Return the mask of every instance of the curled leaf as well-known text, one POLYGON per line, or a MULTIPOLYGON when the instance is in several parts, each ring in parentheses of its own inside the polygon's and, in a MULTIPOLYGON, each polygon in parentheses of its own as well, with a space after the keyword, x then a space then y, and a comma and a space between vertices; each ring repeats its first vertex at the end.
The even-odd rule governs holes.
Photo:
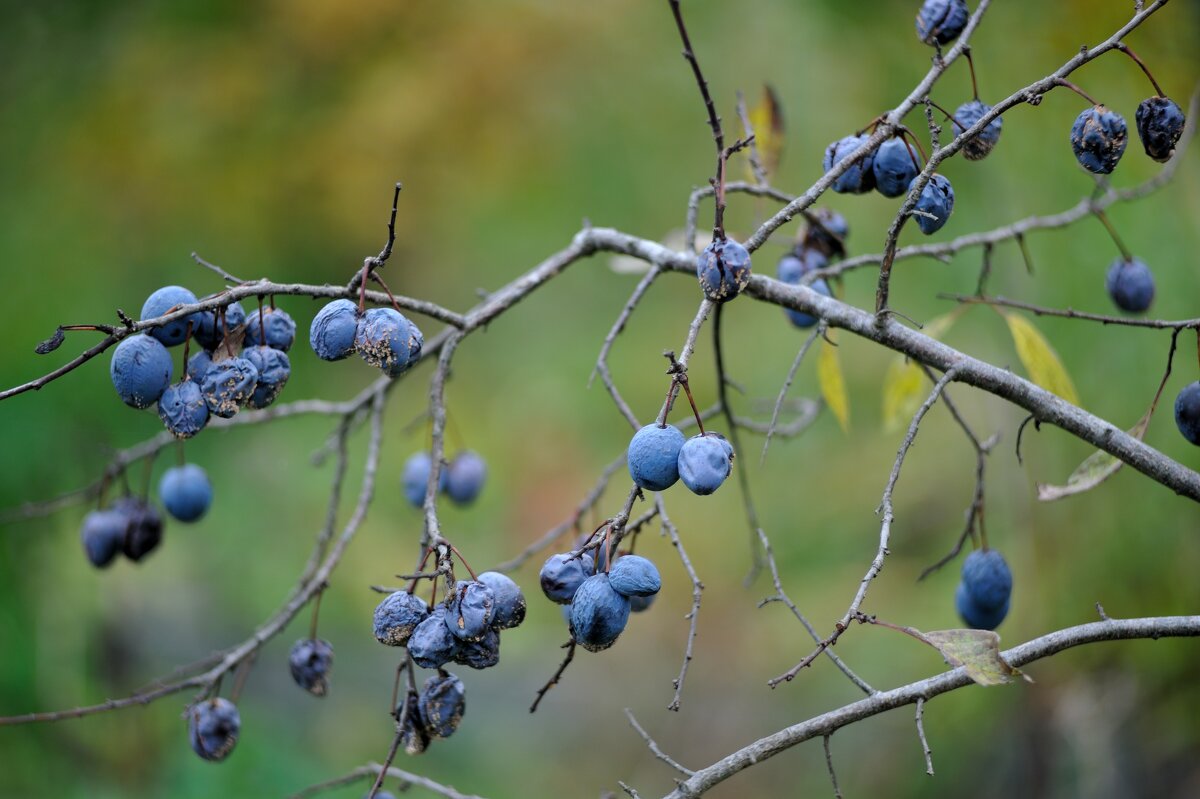
POLYGON ((41 355, 47 354, 59 348, 65 339, 65 335, 62 327, 58 327, 52 337, 39 343, 35 348, 35 353, 41 355))
POLYGON ((820 350, 818 355, 817 372, 818 380, 824 400, 838 421, 843 431, 849 432, 849 403, 838 348, 827 339, 823 338, 820 343, 820 350))
POLYGON ((1000 636, 993 631, 970 629, 954 629, 921 633, 922 637, 939 651, 949 665, 965 667, 968 674, 978 685, 989 686, 1010 683, 1014 675, 1022 676, 1026 681, 1033 682, 1030 678, 1011 666, 1003 659, 999 648, 1000 636))
POLYGON ((1022 315, 1008 312, 1004 317, 1008 325, 1019 358, 1033 382, 1070 403, 1078 405, 1079 401, 1075 387, 1057 354, 1036 327, 1022 315))

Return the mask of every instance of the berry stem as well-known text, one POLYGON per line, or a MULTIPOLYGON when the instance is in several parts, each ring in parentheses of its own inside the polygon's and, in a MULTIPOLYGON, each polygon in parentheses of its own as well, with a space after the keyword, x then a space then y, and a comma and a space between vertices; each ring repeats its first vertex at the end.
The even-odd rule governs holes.
POLYGON ((921 159, 919 160, 916 153, 905 134, 909 136, 913 136, 913 140, 917 145, 917 149, 921 148, 911 131, 906 128, 901 128, 901 132, 898 137, 906 147, 916 171, 920 172, 922 168, 921 163, 925 157, 924 151, 921 149, 921 159))
POLYGON ((185 442, 181 439, 176 440, 177 463, 180 467, 186 465, 184 443, 185 442))
POLYGON ((404 714, 404 710, 397 714, 397 708, 399 705, 399 691, 401 679, 407 664, 406 660, 398 664, 395 674, 391 704, 393 718, 401 722, 404 720, 400 717, 404 714))
POLYGON ((402 312, 395 297, 388 286, 377 272, 372 271, 369 275, 370 279, 375 281, 382 287, 389 298, 394 308, 397 312, 402 312))
POLYGON ((259 335, 261 343, 265 346, 267 340, 264 321, 263 298, 260 294, 258 297, 258 314, 260 326, 260 331, 259 335))
POLYGON ((1146 64, 1136 53, 1123 42, 1116 43, 1115 48, 1128 56, 1138 65, 1148 78, 1155 90, 1157 96, 1162 97, 1166 96, 1146 64))
MULTIPOLYGON (((425 567, 431 554, 433 553, 433 548, 431 547, 426 549, 408 586, 407 591, 411 596, 414 592, 420 574, 424 573, 425 567)), ((436 580, 436 571, 432 576, 436 580)))
POLYGON ((452 544, 447 541, 446 543, 449 548, 467 570, 473 580, 477 580, 476 574, 471 568, 459 550, 452 544))
POLYGON ((315 641, 317 637, 318 621, 321 604, 325 586, 323 586, 317 592, 313 602, 313 610, 310 624, 309 639, 315 641))
POLYGON ((1065 87, 1078 94, 1094 106, 1102 105, 1084 91, 1077 85, 1062 78, 1055 78, 1054 85, 1065 87))
POLYGON ((1026 241, 1024 234, 1017 234, 1015 237, 1023 258, 1028 274, 1031 275, 1034 273, 1034 267, 1033 260, 1026 241))
POLYGON ((960 132, 965 132, 967 129, 954 115, 938 104, 930 99, 928 101, 931 106, 944 114, 945 117, 960 129, 960 132))
POLYGON ((189 357, 189 350, 193 332, 193 322, 189 319, 185 336, 183 352, 181 378, 180 382, 189 379, 188 369, 187 368, 189 357))
POLYGON ((973 99, 979 102, 979 94, 975 69, 972 56, 972 52, 970 46, 963 46, 962 53, 966 59, 970 70, 973 93, 973 99))
POLYGON ((1108 232, 1126 262, 1134 260, 1132 254, 1124 244, 1111 222, 1104 211, 1097 209, 1095 212, 1096 217, 1100 220, 1108 232))
POLYGON ((705 435, 705 431, 701 415, 694 400, 686 373, 684 373, 676 377, 682 387, 687 397, 691 407, 701 435, 705 435))

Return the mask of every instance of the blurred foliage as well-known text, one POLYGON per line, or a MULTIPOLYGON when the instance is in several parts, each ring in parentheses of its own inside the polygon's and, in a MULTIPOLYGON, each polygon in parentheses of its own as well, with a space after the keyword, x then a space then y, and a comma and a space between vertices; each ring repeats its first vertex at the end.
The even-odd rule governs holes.
MULTIPOLYGON (((381 244, 392 182, 403 180, 396 254, 385 270, 393 289, 462 309, 565 244, 584 219, 656 238, 683 224, 685 194, 710 176, 712 142, 665 3, 642 2, 229 0, 7 3, 0 31, 0 254, 4 384, 27 381, 83 347, 90 334, 72 333, 61 351, 40 359, 31 349, 63 322, 108 321, 168 282, 212 292, 220 284, 187 257, 194 250, 241 276, 339 284, 381 244)), ((811 649, 785 607, 755 608, 769 585, 741 586, 751 555, 740 501, 733 485, 711 498, 670 491, 668 504, 707 588, 696 653, 680 714, 664 713, 682 652, 690 590, 669 543, 651 534, 641 546, 663 569, 665 592, 608 653, 580 657, 534 717, 526 706, 556 665, 565 636, 559 610, 536 597, 536 562, 516 574, 532 599, 528 624, 506 635, 500 667, 465 675, 470 706, 459 734, 404 766, 490 798, 598 795, 623 779, 655 797, 672 777, 624 723, 624 706, 683 764, 697 768, 761 735, 856 698, 855 689, 823 661, 772 693, 764 684, 811 649)), ((180 664, 240 639, 279 605, 307 556, 332 469, 308 464, 332 428, 328 418, 302 418, 201 436, 185 449, 214 479, 217 503, 197 526, 170 525, 163 549, 142 563, 94 573, 78 551, 79 508, 3 528, 0 544, 0 714, 66 707, 121 695, 180 664)), ((391 736, 387 713, 396 654, 371 640, 369 586, 411 566, 421 520, 398 491, 400 464, 428 439, 403 429, 426 408, 425 365, 391 395, 377 502, 323 600, 321 630, 338 652, 330 696, 314 701, 289 681, 285 653, 307 627, 307 614, 263 650, 242 697, 243 737, 228 762, 214 767, 191 754, 179 714, 186 696, 78 722, 0 729, 0 794, 30 796, 278 796, 384 755, 391 736)), ((1200 793, 1199 651, 1188 641, 1091 646, 1027 668, 1037 684, 967 689, 929 703, 924 716, 938 776, 926 778, 910 708, 837 733, 832 752, 846 796, 1194 796, 1200 793)), ((566 516, 630 433, 602 390, 586 385, 601 340, 634 283, 598 258, 579 264, 460 348, 448 394, 456 445, 480 450, 493 468, 476 507, 444 510, 444 529, 476 565, 500 562, 566 516)), ((1019 411, 960 386, 952 393, 981 435, 1002 434, 988 468, 987 531, 1014 568, 1016 587, 1003 645, 1094 618, 1098 599, 1113 616, 1194 613, 1200 608, 1198 509, 1127 468, 1086 496, 1038 505, 1033 482, 1061 482, 1091 449, 1050 428, 1025 431, 1023 466, 1012 456, 1019 411)), ((753 103, 764 81, 777 89, 787 130, 776 184, 797 192, 818 177, 822 148, 896 103, 927 70, 931 53, 912 34, 916 2, 693 2, 685 4, 694 43, 728 125, 739 87, 753 103)), ((845 434, 828 413, 798 441, 776 440, 763 466, 753 437, 741 457, 790 594, 823 631, 843 612, 878 542, 876 507, 900 434, 883 432, 880 391, 893 354, 844 334, 837 339, 854 426, 845 434)), ((118 403, 102 358, 53 385, 0 406, 0 506, 49 497, 95 479, 110 453, 159 431, 158 419, 118 403)), ((955 565, 917 585, 916 575, 952 545, 972 490, 972 451, 945 411, 931 410, 898 484, 891 554, 863 609, 924 630, 954 626, 955 565)), ((1081 101, 1057 90, 1040 105, 1010 111, 998 149, 983 163, 947 162, 959 202, 938 240, 1071 206, 1095 186, 1071 159, 1067 134, 1081 101)), ((995 2, 973 44, 984 99, 993 101, 1045 74, 1128 19, 1132 2, 995 2)), ((1147 406, 1166 362, 1167 334, 1038 318, 1088 408, 1127 429, 1147 406)), ((1156 272, 1159 318, 1196 317, 1200 158, 1191 151, 1169 188, 1109 213, 1128 245, 1156 272)), ((1099 223, 1029 237, 1036 273, 1028 276, 1015 244, 997 248, 991 290, 1042 304, 1109 312, 1103 273, 1118 254, 1099 223)), ((641 416, 658 407, 665 384, 661 350, 678 347, 699 295, 691 280, 671 276, 657 284, 618 342, 611 365, 626 397, 641 416)), ((803 337, 775 310, 744 299, 729 307, 723 325, 741 409, 764 413, 803 337)), ((1198 4, 1179 1, 1129 37, 1169 93, 1183 101, 1197 84, 1198 4)), ((935 652, 885 629, 854 628, 837 649, 873 686, 890 687, 943 669, 935 652)), ((923 321, 949 311, 937 292, 975 290, 978 251, 950 262, 903 261, 893 279, 892 305, 923 321)), ((821 746, 809 743, 749 771, 711 793, 714 797, 828 794, 821 746)), ((359 362, 321 363, 300 343, 284 398, 347 398, 376 375, 359 362)), ((1113 53, 1074 76, 1084 88, 1129 118, 1149 87, 1132 62, 1113 53)), ((947 343, 1002 365, 1019 364, 1001 318, 976 307, 944 334, 947 343)), ((878 251, 898 199, 827 196, 851 223, 851 253, 878 251)), ((1163 408, 1145 440, 1193 468, 1200 463, 1163 408)), ((735 234, 750 230, 774 205, 734 196, 726 223, 735 234)), ((1128 187, 1156 173, 1135 140, 1113 178, 1128 187)), ((699 402, 713 400, 711 345, 705 336, 691 374, 699 402)), ((935 88, 946 107, 968 99, 969 75, 960 63, 935 88)), ((876 276, 869 269, 848 276, 841 296, 869 304, 876 276)), ((1166 397, 1196 376, 1185 340, 1166 397)), ((791 228, 756 256, 756 268, 771 273, 791 228)), ((306 299, 281 299, 305 330, 316 306, 306 299)), ((362 435, 355 437, 346 508, 361 476, 362 435)), ((818 394, 813 355, 792 391, 818 394)), ((618 483, 599 508, 614 513, 625 491, 618 483)))

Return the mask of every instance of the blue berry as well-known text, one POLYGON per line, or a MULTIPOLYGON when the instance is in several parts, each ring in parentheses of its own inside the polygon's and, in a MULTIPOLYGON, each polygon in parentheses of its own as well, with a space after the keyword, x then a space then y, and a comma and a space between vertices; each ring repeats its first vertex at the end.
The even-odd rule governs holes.
POLYGON ((482 457, 473 451, 465 451, 460 453, 452 460, 444 471, 445 478, 444 491, 451 500, 461 505, 472 503, 483 488, 487 473, 486 463, 482 457))
POLYGON ((429 615, 415 627, 407 643, 407 648, 415 663, 424 668, 439 668, 454 658, 462 645, 462 641, 450 632, 447 620, 447 610, 445 604, 438 604, 432 610, 429 615))
POLYGON ((928 45, 947 44, 957 38, 963 31, 968 21, 970 13, 964 0, 925 0, 916 17, 916 31, 920 40, 928 45))
POLYGON ((940 174, 933 174, 924 187, 914 209, 924 213, 912 215, 922 232, 928 235, 935 233, 943 227, 953 210, 955 197, 953 188, 949 180, 940 174))
POLYGON ((262 308, 261 313, 261 325, 259 310, 252 311, 247 317, 244 343, 245 347, 265 346, 284 352, 290 349, 295 340, 296 324, 289 314, 278 308, 262 308))
POLYGON ((636 613, 640 613, 649 609, 654 602, 657 595, 653 594, 645 597, 637 596, 630 597, 630 607, 632 612, 636 613))
POLYGON ((632 480, 641 488, 654 491, 666 490, 679 479, 677 460, 685 440, 682 432, 672 425, 659 426, 656 422, 643 427, 633 435, 627 450, 627 465, 632 480))
POLYGON ((1160 162, 1168 161, 1175 152, 1175 146, 1182 134, 1186 121, 1183 111, 1172 99, 1156 96, 1142 101, 1139 105, 1135 114, 1135 124, 1146 154, 1153 159, 1160 162))
POLYGON ((219 697, 203 701, 191 707, 188 712, 188 722, 189 736, 192 748, 202 758, 209 761, 221 761, 230 754, 237 742, 240 731, 240 716, 236 707, 233 703, 223 698, 219 697))
POLYGON ((1081 112, 1074 123, 1071 131, 1070 142, 1076 158, 1085 169, 1096 174, 1110 174, 1115 168, 1127 146, 1127 127, 1124 118, 1119 114, 1108 109, 1103 105, 1097 105, 1081 112))
POLYGON ((609 572, 610 585, 615 591, 627 597, 642 597, 654 595, 661 589, 661 577, 654 563, 645 557, 629 554, 616 559, 609 572))
POLYGON ((584 553, 578 558, 569 558, 568 553, 557 553, 550 556, 545 562, 539 574, 540 585, 547 598, 558 604, 570 604, 577 590, 588 577, 594 573, 594 561, 590 553, 584 553))
POLYGON ((407 369, 412 362, 412 350, 419 334, 407 318, 392 308, 374 308, 367 311, 358 322, 355 345, 360 356, 369 364, 381 369, 393 377, 407 369))
POLYGON ((875 181, 875 188, 880 194, 891 198, 898 197, 906 193, 910 184, 919 172, 919 168, 914 159, 914 154, 901 136, 897 136, 884 141, 875 154, 872 167, 875 181))
POLYGON ((1185 386, 1177 396, 1174 408, 1177 427, 1183 436, 1192 444, 1200 446, 1200 381, 1185 386))
POLYGON ((204 376, 213 363, 213 352, 206 350, 200 350, 189 357, 186 367, 186 373, 189 378, 198 384, 202 382, 204 376))
POLYGON ((494 592, 485 584, 478 581, 460 581, 456 582, 452 596, 447 603, 444 621, 453 635, 463 641, 479 641, 492 625, 495 616, 496 602, 494 592))
POLYGON ((821 251, 812 247, 800 246, 782 257, 777 268, 777 276, 780 281, 791 284, 798 284, 803 277, 810 272, 823 268, 828 265, 828 257, 821 251))
MULTIPOLYGON (((397 731, 408 755, 415 755, 424 752, 430 742, 430 737, 421 720, 419 706, 419 694, 415 691, 410 691, 397 707, 395 713, 397 731)), ((384 792, 380 792, 377 797, 381 797, 384 792)))
POLYGON ((156 339, 145 335, 133 335, 120 342, 115 349, 110 366, 110 375, 114 386, 122 401, 133 408, 144 409, 156 403, 170 384, 173 371, 171 356, 163 344, 156 339))
POLYGON ((1109 268, 1106 278, 1106 288, 1115 305, 1124 312, 1137 313, 1146 311, 1152 303, 1155 293, 1155 285, 1152 273, 1147 265, 1139 259, 1126 260, 1118 257, 1109 268))
POLYGON ((450 672, 441 672, 426 680, 418 699, 418 705, 421 723, 433 738, 447 738, 455 732, 465 711, 465 687, 461 680, 450 672))
POLYGON ((957 611, 967 626, 976 629, 994 630, 1005 618, 1009 609, 1009 600, 1005 599, 998 607, 987 608, 980 605, 972 598, 965 584, 961 581, 956 589, 955 602, 957 611))
POLYGON ((285 386, 290 376, 290 361, 286 353, 276 348, 265 346, 250 346, 243 350, 242 356, 254 366, 258 374, 255 388, 246 404, 253 409, 265 408, 274 402, 285 386))
POLYGON ((381 643, 391 646, 403 646, 407 644, 416 627, 430 615, 430 611, 424 600, 406 591, 398 591, 391 594, 379 603, 374 612, 374 636, 381 643))
POLYGON ((121 550, 129 520, 123 513, 112 509, 92 511, 85 516, 81 530, 81 538, 87 558, 97 568, 107 567, 121 550))
POLYGON ((630 600, 613 589, 607 574, 600 573, 586 579, 578 589, 571 604, 570 629, 572 637, 579 645, 592 652, 600 651, 608 648, 615 642, 627 624, 630 608, 630 600))
POLYGON ((357 304, 347 299, 338 299, 327 304, 315 315, 310 327, 310 346, 318 357, 327 361, 336 361, 346 358, 355 351, 355 341, 359 319, 357 304))
POLYGON ((193 522, 201 518, 210 507, 213 495, 212 487, 205 470, 196 464, 186 464, 170 468, 163 474, 158 486, 159 498, 170 515, 182 522, 193 522))
POLYGON ((678 457, 678 469, 680 477, 689 490, 699 495, 709 495, 716 491, 730 474, 734 455, 731 445, 723 436, 710 432, 692 437, 681 448, 678 457))
POLYGON ((181 440, 193 437, 207 425, 209 412, 199 386, 194 380, 187 379, 179 383, 169 386, 163 393, 158 402, 158 414, 168 431, 181 440))
MULTIPOLYGON (((983 130, 963 143, 962 151, 967 160, 981 160, 989 154, 998 142, 1002 131, 1002 118, 998 116, 986 125, 983 130)), ((976 99, 960 105, 955 111, 954 118, 962 126, 960 130, 956 130, 956 135, 975 125, 985 114, 991 111, 992 107, 976 99)))
POLYGON ((478 670, 489 668, 498 664, 500 656, 500 635, 494 627, 488 629, 479 641, 462 642, 453 657, 453 662, 478 670))
POLYGON ((152 505, 134 497, 124 497, 113 503, 112 509, 122 514, 127 521, 125 537, 122 542, 122 550, 127 557, 136 562, 140 560, 160 544, 162 537, 163 524, 160 514, 152 505))
POLYGON ((289 654, 289 669, 294 680, 300 687, 316 696, 325 696, 328 689, 328 679, 333 661, 333 648, 329 642, 321 639, 301 639, 294 644, 289 654))
POLYGON ((962 568, 962 583, 968 596, 977 607, 986 610, 993 610, 1007 604, 1012 591, 1012 574, 1002 555, 994 549, 972 551, 964 561, 962 568))
MULTIPOLYGON (((859 194, 868 192, 875 188, 875 180, 873 168, 874 153, 869 153, 850 167, 832 183, 833 190, 840 193, 854 193, 859 194)), ((843 160, 869 139, 867 135, 851 135, 834 142, 827 147, 823 161, 823 172, 829 172, 834 165, 843 160)))
MULTIPOLYGON (((406 462, 402 474, 403 491, 408 501, 414 506, 419 508, 423 507, 429 479, 432 468, 432 459, 428 452, 421 451, 413 454, 406 462)), ((439 474, 439 491, 445 491, 448 478, 447 469, 443 468, 439 474)))
MULTIPOLYGON (((185 288, 178 286, 167 286, 154 291, 142 306, 141 319, 146 320, 162 316, 178 306, 196 304, 197 300, 195 294, 185 288)), ((200 324, 196 314, 192 314, 151 329, 146 333, 168 347, 183 343, 187 337, 189 323, 191 323, 194 331, 200 324)))
POLYGON ((231 332, 246 322, 246 312, 239 302, 233 302, 224 308, 224 323, 221 319, 220 309, 199 312, 194 315, 195 325, 193 329, 193 339, 207 350, 216 350, 224 339, 226 332, 231 332))
POLYGON ((705 295, 710 301, 723 302, 733 299, 745 288, 749 281, 751 273, 751 257, 744 246, 730 238, 716 239, 711 243, 696 257, 696 271, 698 279, 705 295))
POLYGON ((235 415, 240 407, 248 403, 256 388, 258 377, 258 371, 248 359, 240 356, 214 362, 205 374, 201 382, 201 389, 211 414, 223 418, 229 418, 235 415))
POLYGON ((526 601, 518 584, 506 575, 493 571, 478 574, 478 580, 492 590, 495 600, 495 614, 492 624, 498 629, 507 629, 519 626, 526 616, 526 601))
MULTIPOLYGON (((809 328, 817 324, 819 317, 789 308, 784 308, 785 314, 792 324, 802 329, 809 328)), ((809 288, 822 295, 828 297, 832 296, 830 288, 825 280, 819 279, 810 284, 809 288)))

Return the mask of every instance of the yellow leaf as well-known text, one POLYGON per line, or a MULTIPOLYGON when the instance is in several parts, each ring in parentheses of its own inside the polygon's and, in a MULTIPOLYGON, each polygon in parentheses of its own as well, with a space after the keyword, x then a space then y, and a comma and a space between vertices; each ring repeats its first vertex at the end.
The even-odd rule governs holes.
POLYGON ((1075 388, 1059 357, 1037 328, 1023 316, 1013 313, 1004 315, 1014 342, 1018 356, 1033 382, 1073 404, 1080 403, 1075 388))
MULTIPOLYGON (((900 429, 913 415, 928 392, 925 377, 920 367, 903 355, 897 355, 889 365, 882 391, 883 422, 885 431, 892 432, 900 429)), ((959 316, 964 305, 960 308, 929 321, 922 329, 923 334, 940 339, 959 316)))
POLYGON ((1006 662, 1000 654, 999 646, 1000 636, 993 631, 970 629, 956 629, 922 633, 922 637, 938 650, 950 666, 963 666, 972 680, 983 687, 1009 683, 1014 675, 1022 676, 1026 681, 1033 682, 1030 678, 1006 662))
POLYGON ((822 394, 826 403, 837 419, 844 432, 849 431, 849 404, 838 348, 826 339, 822 339, 818 358, 817 375, 822 394))
MULTIPOLYGON (((748 112, 749 121, 755 136, 755 145, 761 163, 768 176, 776 170, 781 159, 784 142, 784 125, 780 103, 774 89, 768 85, 764 85, 761 99, 748 112)), ((746 168, 750 169, 748 159, 746 168)))

